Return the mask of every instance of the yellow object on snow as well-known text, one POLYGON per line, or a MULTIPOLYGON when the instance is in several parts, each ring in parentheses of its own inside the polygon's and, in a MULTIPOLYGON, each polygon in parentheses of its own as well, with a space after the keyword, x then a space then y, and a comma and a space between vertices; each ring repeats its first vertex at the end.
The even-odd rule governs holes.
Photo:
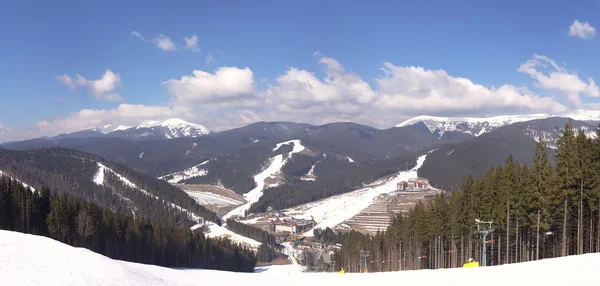
POLYGON ((340 272, 338 273, 343 274, 345 273, 345 272, 343 268, 342 268, 340 272))
POLYGON ((479 262, 473 261, 474 262, 469 262, 464 264, 463 267, 464 268, 472 268, 479 267, 479 262))

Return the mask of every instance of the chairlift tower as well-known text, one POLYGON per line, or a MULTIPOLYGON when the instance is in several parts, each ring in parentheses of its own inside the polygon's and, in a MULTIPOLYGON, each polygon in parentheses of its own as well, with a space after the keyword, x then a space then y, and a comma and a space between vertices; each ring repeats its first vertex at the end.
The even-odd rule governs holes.
POLYGON ((369 256, 369 251, 360 250, 360 272, 362 273, 366 271, 364 270, 368 271, 367 263, 367 259, 369 256))
POLYGON ((488 234, 489 234, 495 231, 492 227, 492 225, 493 221, 485 222, 487 221, 482 221, 478 219, 474 219, 477 225, 477 231, 474 232, 480 234, 482 237, 482 249, 483 247, 482 253, 481 266, 486 266, 487 259, 486 252, 487 249, 486 244, 488 244, 487 238, 488 234))

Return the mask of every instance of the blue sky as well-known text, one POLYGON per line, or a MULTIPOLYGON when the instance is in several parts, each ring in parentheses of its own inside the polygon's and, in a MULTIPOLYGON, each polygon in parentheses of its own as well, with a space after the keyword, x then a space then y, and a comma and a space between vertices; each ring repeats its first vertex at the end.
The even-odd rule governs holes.
POLYGON ((554 112, 580 108, 596 108, 600 93, 594 80, 600 80, 600 41, 595 30, 600 24, 600 1, 342 1, 153 1, 5 1, 0 4, 0 28, 3 40, 0 48, 0 93, 2 100, 0 119, 0 141, 38 135, 49 135, 103 125, 131 125, 143 120, 179 117, 220 130, 259 121, 299 121, 317 124, 335 121, 353 121, 383 128, 392 126, 409 117, 422 114, 437 115, 482 116, 509 113, 554 112), (166 51, 155 43, 159 35, 169 39, 176 51, 166 51), (184 38, 197 39, 193 48, 186 48, 184 38), (116 77, 106 77, 101 81, 107 70, 116 77), (77 75, 86 78, 78 83, 77 75))

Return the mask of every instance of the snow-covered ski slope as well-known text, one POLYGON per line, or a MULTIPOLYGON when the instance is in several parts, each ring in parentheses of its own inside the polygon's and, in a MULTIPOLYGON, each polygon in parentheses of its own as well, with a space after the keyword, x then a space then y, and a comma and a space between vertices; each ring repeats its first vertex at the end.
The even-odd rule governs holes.
MULTIPOLYGON (((417 160, 416 166, 410 170, 400 172, 395 176, 386 181, 374 183, 372 187, 365 187, 351 192, 338 195, 318 201, 285 210, 286 216, 290 216, 309 219, 314 218, 317 224, 315 228, 323 229, 328 227, 332 228, 348 219, 356 215, 369 206, 374 199, 381 194, 390 193, 397 190, 397 183, 401 181, 407 181, 408 179, 417 177, 417 171, 423 164, 427 155, 422 155, 417 160)), ((309 236, 313 236, 313 230, 310 230, 303 235, 309 236)))
POLYGON ((184 190, 187 194, 195 199, 201 205, 213 205, 222 207, 226 206, 237 205, 242 204, 242 202, 228 197, 222 196, 210 192, 192 191, 184 190))
POLYGON ((168 182, 171 183, 176 183, 182 180, 194 177, 200 176, 204 176, 207 174, 207 170, 201 168, 199 167, 206 164, 210 161, 206 159, 206 161, 194 166, 184 170, 159 177, 158 179, 164 179, 169 176, 173 175, 173 178, 169 179, 168 182))
POLYGON ((25 188, 27 188, 29 187, 32 192, 34 192, 36 191, 34 187, 32 187, 25 183, 4 172, 0 170, 0 177, 4 175, 4 176, 9 177, 16 181, 21 183, 25 188))
POLYGON ((212 222, 208 222, 207 225, 209 232, 205 234, 206 237, 215 238, 225 238, 225 237, 233 242, 248 246, 254 248, 258 248, 262 243, 250 238, 237 234, 222 226, 220 226, 212 222))
POLYGON ((222 271, 195 269, 176 269, 114 260, 85 249, 72 247, 49 238, 8 231, 0 231, 0 285, 18 286, 23 285, 120 285, 221 285, 268 286, 345 285, 411 285, 430 286, 454 285, 459 286, 482 284, 487 286, 526 285, 562 286, 567 285, 587 286, 600 284, 600 279, 597 275, 597 267, 600 263, 600 254, 590 254, 551 259, 500 266, 487 267, 372 273, 303 273, 297 264, 257 268, 257 273, 235 273, 222 271))
POLYGON ((287 162, 287 160, 297 153, 301 152, 305 149, 300 140, 292 140, 284 142, 278 143, 272 152, 277 151, 282 146, 290 143, 294 145, 293 149, 286 158, 281 153, 271 158, 269 166, 264 170, 255 176, 254 180, 257 186, 244 195, 247 202, 223 216, 224 220, 233 216, 244 216, 246 210, 248 210, 252 204, 258 201, 263 194, 263 190, 265 189, 265 180, 276 175, 287 162))

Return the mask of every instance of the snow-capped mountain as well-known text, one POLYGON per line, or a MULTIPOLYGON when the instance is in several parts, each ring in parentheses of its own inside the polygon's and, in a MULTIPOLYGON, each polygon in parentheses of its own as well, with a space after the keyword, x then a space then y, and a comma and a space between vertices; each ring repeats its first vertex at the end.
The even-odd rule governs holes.
POLYGON ((117 126, 113 131, 107 134, 107 136, 114 137, 120 137, 130 139, 168 139, 186 137, 199 137, 209 134, 210 132, 207 128, 199 124, 191 123, 179 118, 171 118, 171 119, 151 121, 144 121, 139 124, 130 127, 122 125, 117 126))
POLYGON ((431 133, 439 135, 439 139, 451 139, 456 136, 465 137, 463 136, 476 137, 500 127, 519 122, 524 122, 538 119, 542 119, 554 117, 564 117, 586 122, 600 122, 600 111, 584 110, 578 110, 569 112, 552 114, 536 114, 499 116, 483 118, 453 117, 418 116, 400 123, 396 127, 425 125, 431 133))

